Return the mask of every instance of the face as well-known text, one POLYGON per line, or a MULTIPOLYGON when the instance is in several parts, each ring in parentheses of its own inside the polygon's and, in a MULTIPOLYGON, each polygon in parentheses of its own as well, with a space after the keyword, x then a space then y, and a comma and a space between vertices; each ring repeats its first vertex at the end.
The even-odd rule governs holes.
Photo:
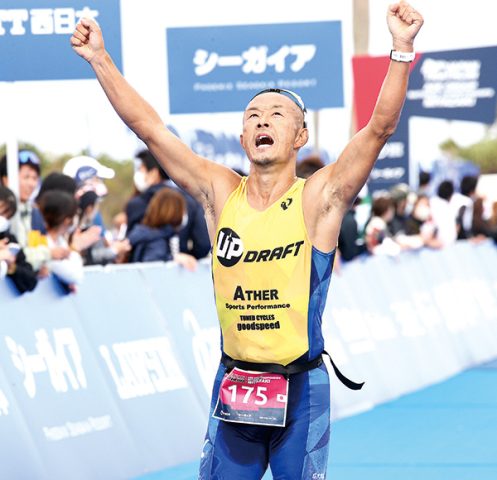
POLYGON ((298 150, 307 142, 308 136, 307 130, 303 126, 303 114, 294 102, 288 98, 277 93, 266 93, 255 97, 250 103, 244 113, 243 124, 243 133, 240 137, 241 143, 250 161, 257 165, 267 166, 279 163, 286 163, 292 158, 296 158, 298 150))
POLYGON ((34 192, 38 185, 39 180, 39 176, 36 170, 27 165, 22 165, 19 170, 19 197, 21 202, 25 202, 29 200, 34 192))

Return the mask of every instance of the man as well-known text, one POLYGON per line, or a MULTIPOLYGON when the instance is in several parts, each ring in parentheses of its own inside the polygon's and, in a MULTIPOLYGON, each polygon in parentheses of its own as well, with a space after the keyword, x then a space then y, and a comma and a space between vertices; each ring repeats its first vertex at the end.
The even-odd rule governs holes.
MULTIPOLYGON (((143 220, 147 207, 155 193, 165 187, 171 188, 180 191, 161 167, 159 163, 149 150, 142 150, 137 155, 139 165, 134 176, 135 185, 140 193, 129 201, 126 207, 127 223, 127 229, 128 233, 143 220)), ((209 237, 201 205, 192 197, 187 192, 179 192, 184 196, 187 206, 187 217, 176 239, 179 237, 179 251, 193 256, 198 259, 202 258, 208 255, 210 248, 209 237)))
POLYGON ((405 2, 389 6, 387 20, 393 39, 393 58, 370 123, 354 136, 336 162, 321 169, 305 182, 295 177, 297 153, 308 140, 304 106, 299 96, 284 90, 263 91, 252 98, 244 112, 241 143, 251 163, 249 176, 243 178, 228 168, 198 156, 166 129, 158 115, 125 81, 104 49, 101 31, 95 22, 83 19, 70 39, 73 49, 90 64, 110 101, 123 120, 145 143, 173 180, 203 204, 213 249, 213 276, 222 335, 223 357, 214 386, 212 409, 218 418, 211 418, 202 455, 200 479, 261 479, 269 462, 274 478, 296 479, 325 478, 329 437, 329 379, 321 358, 324 346, 320 326, 341 220, 366 180, 381 149, 396 127, 406 93, 413 41, 423 22, 421 15, 405 2), (218 420, 248 417, 270 403, 273 408, 261 421, 266 426, 218 420), (269 425, 273 420, 280 422, 281 409, 287 412, 281 428, 269 425), (243 403, 250 403, 250 410, 243 412, 243 403), (264 384, 271 384, 272 394, 268 394, 264 384), (260 372, 251 377, 247 370, 260 372), (245 392, 240 398, 238 387, 245 392))

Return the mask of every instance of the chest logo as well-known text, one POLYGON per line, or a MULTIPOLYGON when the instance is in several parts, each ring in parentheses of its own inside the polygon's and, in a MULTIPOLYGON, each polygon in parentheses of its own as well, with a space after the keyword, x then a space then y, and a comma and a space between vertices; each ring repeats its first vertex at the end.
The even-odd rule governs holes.
POLYGON ((238 234, 229 228, 222 228, 219 232, 217 240, 217 257, 219 261, 223 266, 228 267, 234 266, 241 258, 243 254, 243 243, 238 234))
POLYGON ((291 204, 292 204, 293 200, 292 198, 288 198, 284 201, 280 203, 282 204, 280 205, 283 210, 287 210, 291 204))

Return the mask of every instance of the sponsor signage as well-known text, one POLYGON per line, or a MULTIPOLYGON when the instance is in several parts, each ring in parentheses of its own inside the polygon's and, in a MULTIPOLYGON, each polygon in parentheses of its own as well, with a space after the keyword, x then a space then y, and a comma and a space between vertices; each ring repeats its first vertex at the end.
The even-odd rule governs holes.
MULTIPOLYGON (((418 54, 412 64, 408 90, 400 121, 397 130, 380 155, 368 184, 370 191, 387 188, 401 182, 413 184, 418 172, 410 172, 409 163, 409 148, 408 121, 411 116, 420 116, 453 120, 475 121, 491 124, 495 119, 497 103, 497 71, 494 65, 497 54, 497 47, 485 47, 485 48, 458 50, 418 54)), ((354 80, 355 88, 354 95, 358 128, 364 127, 369 120, 390 61, 388 57, 354 57, 353 62, 354 80)))
POLYGON ((341 21, 327 21, 322 22, 264 25, 246 25, 186 28, 170 28, 166 30, 168 59, 170 113, 202 113, 242 111, 254 94, 265 88, 280 88, 294 90, 302 96, 307 108, 314 109, 343 106, 343 83, 341 21))
POLYGON ((64 2, 60 0, 0 0, 0 81, 61 80, 95 78, 91 68, 73 52, 70 43, 70 38, 79 20, 84 17, 96 20, 105 32, 105 44, 118 68, 122 68, 121 51, 120 0, 108 0, 104 2, 93 0, 68 0, 64 2))
POLYGON ((427 53, 421 56, 411 74, 405 109, 409 115, 425 116, 455 120, 474 121, 491 124, 495 121, 497 99, 496 95, 497 81, 497 71, 495 67, 495 59, 497 55, 497 47, 483 48, 427 53))

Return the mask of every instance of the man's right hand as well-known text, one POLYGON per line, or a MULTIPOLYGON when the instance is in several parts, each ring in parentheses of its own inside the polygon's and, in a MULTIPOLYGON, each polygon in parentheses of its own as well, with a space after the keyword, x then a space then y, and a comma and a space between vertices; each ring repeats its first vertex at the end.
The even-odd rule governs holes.
POLYGON ((79 23, 78 23, 70 41, 73 49, 77 54, 89 62, 90 62, 98 55, 105 53, 104 42, 101 29, 95 21, 84 18, 83 17, 79 23))

